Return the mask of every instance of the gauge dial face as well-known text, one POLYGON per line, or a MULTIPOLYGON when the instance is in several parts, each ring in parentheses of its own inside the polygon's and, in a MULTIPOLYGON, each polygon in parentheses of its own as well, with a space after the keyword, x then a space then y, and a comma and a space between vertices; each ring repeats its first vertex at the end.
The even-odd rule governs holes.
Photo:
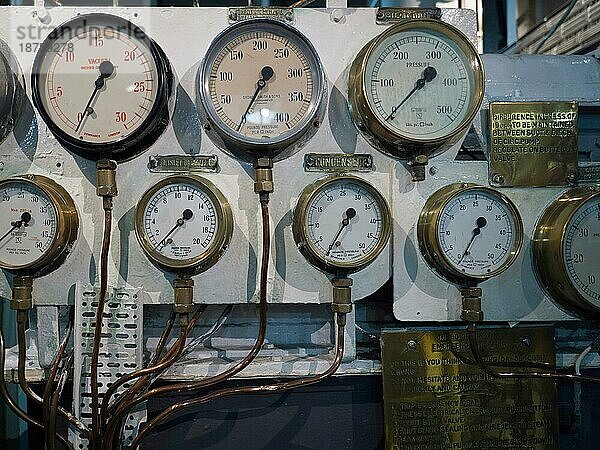
POLYGON ((229 206, 219 192, 207 181, 189 177, 172 177, 164 180, 145 194, 138 207, 136 222, 136 232, 146 254, 155 262, 164 267, 176 269, 193 268, 223 249, 231 233, 231 217, 229 206))
POLYGON ((209 49, 202 68, 201 79, 203 93, 202 100, 209 118, 223 134, 240 144, 265 144, 272 145, 293 139, 303 132, 315 116, 323 97, 324 77, 320 61, 313 47, 305 37, 288 26, 269 20, 253 20, 235 25, 216 38, 209 49))
POLYGON ((57 237, 58 227, 57 211, 52 201, 43 190, 33 184, 15 181, 8 181, 0 184, 0 266, 6 268, 17 269, 30 267, 45 256, 50 250, 57 237))
POLYGON ((600 305, 600 196, 596 196, 589 199, 579 207, 568 222, 563 240, 563 261, 570 281, 584 299, 592 304, 600 305))
POLYGON ((521 245, 522 229, 521 223, 514 207, 507 199, 494 191, 482 188, 470 188, 460 191, 451 198, 440 211, 436 233, 443 256, 456 273, 456 275, 477 278, 486 278, 496 275, 508 267, 515 257, 521 245))
POLYGON ((73 145, 100 149, 106 146, 128 143, 138 143, 150 130, 160 114, 165 102, 166 71, 162 53, 155 44, 141 30, 125 20, 106 15, 92 15, 80 17, 57 28, 41 46, 34 65, 33 82, 34 100, 46 122, 59 139, 73 145))
POLYGON ((295 215, 300 222, 297 226, 296 241, 302 243, 301 249, 310 252, 311 262, 316 262, 322 267, 331 267, 350 270, 361 268, 375 259, 384 248, 389 238, 390 222, 389 207, 381 195, 368 183, 353 177, 341 177, 328 180, 313 190, 309 188, 309 197, 299 203, 295 215))

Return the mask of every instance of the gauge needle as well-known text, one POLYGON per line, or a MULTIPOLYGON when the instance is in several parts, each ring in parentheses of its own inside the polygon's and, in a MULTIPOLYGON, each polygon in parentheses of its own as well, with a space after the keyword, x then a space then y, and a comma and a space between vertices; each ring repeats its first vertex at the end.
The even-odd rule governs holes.
POLYGON ((423 72, 422 78, 419 78, 416 82, 414 87, 398 105, 394 108, 392 110, 389 116, 384 120, 388 121, 394 118, 396 113, 405 102, 418 90, 422 89, 426 83, 430 82, 437 77, 437 72, 435 68, 429 65, 423 72))
POLYGON ((239 131, 246 120, 246 116, 252 107, 262 89, 266 86, 266 82, 270 80, 273 77, 274 73, 273 69, 269 66, 264 66, 261 71, 261 78, 257 82, 256 89, 251 99, 249 104, 241 118, 241 120, 236 130, 239 131))
POLYGON ((343 217, 342 224, 340 228, 335 236, 326 253, 327 257, 337 242, 337 240, 346 226, 349 226, 350 220, 356 216, 356 210, 353 208, 348 208, 345 212, 345 217, 343 217))
POLYGON ((99 65, 100 74, 96 80, 95 80, 93 93, 91 95, 86 106, 83 111, 75 132, 79 132, 80 129, 86 117, 90 115, 93 111, 90 107, 96 96, 100 90, 104 87, 105 83, 105 79, 111 76, 114 72, 115 66, 109 61, 104 61, 99 65))
POLYGON ((156 248, 157 251, 161 251, 166 244, 169 237, 180 227, 188 220, 190 220, 193 216, 193 212, 189 209, 185 209, 182 214, 182 217, 177 219, 176 224, 158 244, 156 248))
POLYGON ((23 225, 27 226, 27 225, 32 218, 31 214, 28 212, 23 212, 21 216, 21 220, 16 221, 11 223, 12 228, 1 237, 0 236, 0 241, 1 241, 6 237, 13 231, 18 228, 19 228, 23 225))
POLYGON ((458 263, 460 263, 469 252, 470 249, 476 237, 477 236, 481 233, 481 229, 487 225, 487 220, 483 217, 479 217, 476 221, 476 228, 474 229, 473 230, 471 239, 467 247, 462 255, 459 260, 458 263))

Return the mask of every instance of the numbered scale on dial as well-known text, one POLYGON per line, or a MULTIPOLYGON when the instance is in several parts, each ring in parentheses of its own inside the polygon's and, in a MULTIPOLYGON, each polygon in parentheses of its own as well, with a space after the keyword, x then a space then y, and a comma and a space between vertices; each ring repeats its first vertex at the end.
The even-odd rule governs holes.
POLYGON ((209 48, 198 75, 198 88, 201 114, 211 137, 239 158, 252 161, 261 156, 274 156, 315 132, 323 112, 323 102, 326 86, 324 73, 321 62, 314 48, 307 38, 291 27, 280 22, 266 19, 258 19, 241 22, 232 26, 216 37, 209 48))
POLYGON ((420 249, 427 262, 447 280, 460 284, 466 281, 475 282, 483 281, 499 274, 508 268, 517 258, 523 242, 523 225, 517 209, 507 197, 495 190, 476 185, 456 183, 438 190, 427 200, 418 220, 417 232, 420 249))
POLYGON ((539 220, 534 233, 532 251, 537 274, 542 285, 553 299, 570 311, 585 316, 600 317, 600 193, 597 189, 587 188, 576 188, 565 193, 548 207, 539 220))
POLYGON ((233 218, 229 204, 221 192, 209 181, 203 178, 194 176, 173 176, 162 180, 146 192, 140 201, 136 210, 136 235, 143 250, 153 263, 164 270, 178 272, 187 275, 198 273, 208 269, 215 264, 230 242, 233 228, 233 218))
POLYGON ((109 157, 113 159, 129 159, 150 146, 164 130, 169 120, 169 100, 172 90, 173 78, 168 60, 159 46, 138 27, 120 17, 104 14, 90 14, 77 17, 56 28, 41 45, 35 59, 32 76, 33 100, 44 121, 57 138, 70 149, 92 160, 109 157))
POLYGON ((79 218, 72 199, 65 189, 46 177, 35 175, 27 175, 0 180, 0 267, 20 275, 41 275, 49 272, 58 266, 68 254, 77 236, 79 223, 79 218))
POLYGON ((358 271, 374 261, 386 246, 391 232, 391 215, 389 207, 382 195, 369 183, 357 177, 351 176, 334 176, 317 182, 307 187, 303 192, 294 210, 293 217, 293 232, 296 243, 301 253, 315 266, 329 273, 340 274, 358 271))

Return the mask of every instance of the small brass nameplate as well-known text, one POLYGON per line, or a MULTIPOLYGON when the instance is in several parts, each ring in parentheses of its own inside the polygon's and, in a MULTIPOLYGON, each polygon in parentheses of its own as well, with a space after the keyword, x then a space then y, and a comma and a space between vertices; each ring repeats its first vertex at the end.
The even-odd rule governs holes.
POLYGON ((322 154, 312 153, 307 153, 304 158, 304 167, 306 172, 368 172, 373 170, 373 164, 372 155, 368 154, 355 154, 333 153, 322 154))
MULTIPOLYGON (((553 381, 545 379, 497 379, 486 374, 474 363, 465 330, 423 331, 419 332, 384 330, 381 337, 382 353, 386 448, 390 450, 507 449, 558 450, 558 410, 556 404, 556 389, 553 381)), ((520 368, 501 368, 497 364, 508 362, 555 365, 554 330, 549 327, 529 327, 525 328, 486 328, 478 331, 479 346, 484 361, 496 370, 515 372, 524 370, 520 368)))
POLYGON ((238 7, 236 8, 229 8, 229 21, 239 21, 257 18, 268 18, 288 22, 294 22, 294 12, 292 8, 286 7, 238 7))
POLYGON ((165 173, 198 172, 218 172, 218 157, 215 155, 198 155, 194 156, 186 155, 156 155, 150 157, 148 167, 150 172, 165 173))
POLYGON ((383 7, 378 9, 376 15, 376 24, 387 24, 405 20, 426 19, 433 19, 440 20, 442 13, 440 8, 403 8, 383 7))
POLYGON ((578 104, 574 102, 496 102, 490 104, 489 131, 490 146, 489 159, 489 180, 491 185, 507 187, 528 187, 561 186, 573 183, 577 180, 578 138, 578 104))

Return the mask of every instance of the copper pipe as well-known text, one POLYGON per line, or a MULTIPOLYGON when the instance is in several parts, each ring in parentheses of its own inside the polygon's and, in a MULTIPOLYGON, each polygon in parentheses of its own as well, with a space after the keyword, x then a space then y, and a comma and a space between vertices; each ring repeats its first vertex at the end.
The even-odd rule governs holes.
POLYGON ((90 441, 90 449, 95 450, 100 441, 99 402, 98 367, 104 310, 106 301, 108 278, 108 259, 110 244, 112 221, 112 198, 108 196, 103 197, 104 221, 104 229, 100 261, 100 290, 98 298, 98 303, 96 311, 96 317, 93 346, 90 368, 91 392, 92 438, 90 441))
POLYGON ((150 366, 156 364, 160 359, 162 353, 167 342, 173 327, 176 318, 176 314, 174 310, 171 310, 169 318, 157 345, 155 353, 153 357, 150 362, 150 366))
POLYGON ((60 375, 57 387, 52 396, 50 406, 49 415, 46 427, 46 442, 47 450, 55 450, 56 448, 54 436, 57 434, 56 428, 58 407, 61 396, 68 377, 69 372, 73 363, 74 353, 72 350, 70 354, 66 359, 60 375))
POLYGON ((149 423, 138 435, 132 443, 130 450, 135 450, 149 432, 170 416, 179 411, 190 407, 228 396, 243 394, 267 394, 276 393, 310 385, 317 383, 327 378, 335 373, 338 369, 342 361, 344 350, 344 344, 345 314, 341 313, 336 313, 337 319, 337 331, 335 357, 329 368, 321 374, 314 376, 275 384, 258 386, 233 387, 217 391, 198 398, 194 398, 174 404, 165 410, 152 420, 149 423))

